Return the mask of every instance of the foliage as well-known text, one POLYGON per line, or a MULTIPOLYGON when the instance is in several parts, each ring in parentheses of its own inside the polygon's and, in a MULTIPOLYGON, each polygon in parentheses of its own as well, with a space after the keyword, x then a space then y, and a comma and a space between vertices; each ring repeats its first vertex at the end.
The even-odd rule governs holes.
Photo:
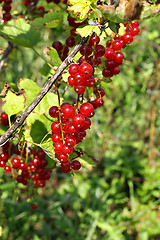
MULTIPOLYGON (((124 52, 126 57, 120 74, 114 77, 110 83, 106 81, 102 82, 102 87, 106 90, 105 102, 103 107, 97 111, 92 122, 92 126, 84 142, 78 146, 84 150, 84 154, 80 158, 84 166, 75 176, 62 174, 60 170, 56 168, 53 153, 52 143, 48 135, 52 121, 47 110, 58 102, 57 95, 50 91, 26 120, 26 127, 21 135, 28 141, 36 144, 46 151, 50 158, 50 163, 53 167, 52 177, 45 189, 38 189, 39 195, 32 196, 32 189, 28 189, 27 195, 24 185, 19 184, 19 188, 4 172, 0 167, 0 192, 1 196, 0 209, 0 235, 2 240, 9 239, 31 239, 36 240, 41 239, 96 240, 101 239, 106 240, 130 240, 134 239, 141 240, 156 240, 160 238, 159 214, 160 183, 159 176, 160 171, 159 156, 159 129, 160 119, 159 114, 160 104, 158 100, 159 90, 159 77, 160 73, 159 58, 160 45, 159 34, 160 28, 159 24, 160 18, 156 17, 141 24, 141 34, 124 52), (36 211, 31 210, 30 204, 34 200, 38 206, 36 211), (26 201, 26 194, 29 199, 26 201)), ((57 14, 53 20, 53 13, 45 14, 44 19, 37 17, 29 23, 20 18, 13 24, 14 20, 10 21, 6 26, 0 25, 1 42, 4 49, 7 47, 6 38, 19 46, 13 49, 7 60, 6 67, 2 69, 0 91, 6 81, 12 89, 6 92, 2 109, 11 116, 11 122, 15 118, 15 114, 20 113, 30 104, 46 81, 47 77, 51 76, 61 61, 56 52, 51 47, 53 40, 60 40, 64 43, 71 28, 66 26, 67 13, 64 5, 51 3, 50 9, 54 8, 57 14), (24 94, 18 91, 24 88, 24 94), (13 31, 15 25, 17 29, 13 31)), ((59 90, 65 101, 75 100, 74 92, 70 88, 65 92, 66 82, 61 80, 59 90)), ((81 15, 80 21, 84 21, 89 4, 94 7, 94 1, 85 1, 87 6, 82 5, 80 12, 85 8, 85 13, 81 15)), ((14 1, 15 9, 24 10, 24 8, 18 6, 20 1, 14 1)), ((77 9, 74 4, 79 4, 79 1, 70 1, 72 5, 71 10, 77 9)), ((1 127, 0 133, 1 135, 8 127, 1 127)), ((106 40, 102 35, 100 40, 105 44, 106 40)), ((43 1, 39 1, 38 6, 42 4, 49 6, 43 1)), ((96 70, 97 77, 102 73, 96 70)), ((87 29, 85 36, 89 33, 87 29)), ((104 62, 101 66, 103 69, 104 62)))

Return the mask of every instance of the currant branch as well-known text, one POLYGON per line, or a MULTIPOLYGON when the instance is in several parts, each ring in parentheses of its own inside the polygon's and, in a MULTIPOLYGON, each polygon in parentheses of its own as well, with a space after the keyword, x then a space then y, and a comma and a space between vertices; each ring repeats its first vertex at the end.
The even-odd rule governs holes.
POLYGON ((65 59, 57 70, 52 77, 51 76, 47 82, 46 82, 44 86, 39 93, 32 102, 26 109, 23 113, 22 115, 18 116, 14 123, 13 124, 0 138, 0 146, 2 146, 13 137, 12 134, 16 131, 18 127, 20 127, 28 116, 34 109, 39 103, 51 88, 56 82, 59 77, 66 68, 73 60, 74 57, 87 41, 88 39, 88 37, 84 38, 83 37, 80 41, 74 48, 67 58, 65 59))
POLYGON ((0 74, 1 72, 3 67, 8 56, 11 52, 14 47, 14 44, 13 44, 9 42, 9 44, 5 51, 4 52, 4 53, 1 60, 0 61, 0 74))

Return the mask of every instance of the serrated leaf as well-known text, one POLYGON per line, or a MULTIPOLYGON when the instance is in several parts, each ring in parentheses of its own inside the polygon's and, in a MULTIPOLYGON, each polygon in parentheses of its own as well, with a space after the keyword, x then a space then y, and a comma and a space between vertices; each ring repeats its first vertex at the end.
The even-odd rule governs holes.
POLYGON ((55 63, 61 63, 61 60, 56 50, 57 49, 52 48, 52 49, 48 51, 48 54, 54 62, 55 64, 55 65, 59 66, 60 65, 55 63))
POLYGON ((37 18, 30 22, 30 24, 36 27, 38 27, 43 28, 41 27, 48 28, 55 28, 62 25, 63 21, 63 13, 59 11, 52 11, 54 12, 50 12, 46 14, 45 14, 43 18, 41 17, 42 18, 37 18))
POLYGON ((5 113, 11 116, 12 115, 14 115, 18 113, 22 110, 23 110, 24 106, 24 103, 25 99, 23 95, 17 95, 14 93, 10 91, 8 91, 5 98, 3 99, 5 102, 2 108, 5 113))
POLYGON ((42 66, 42 69, 41 67, 39 71, 43 76, 48 77, 54 74, 55 72, 47 63, 43 63, 45 64, 42 66))
POLYGON ((69 1, 72 6, 67 9, 70 11, 74 11, 74 14, 78 16, 81 21, 85 19, 86 17, 86 16, 90 10, 91 9, 90 7, 91 1, 87 0, 85 1, 75 0, 71 0, 69 1))
POLYGON ((85 37, 90 36, 94 33, 95 33, 99 36, 101 32, 98 26, 88 25, 87 26, 80 28, 78 28, 76 29, 77 33, 78 33, 82 36, 80 37, 85 37))
POLYGON ((110 21, 109 22, 109 27, 113 32, 117 34, 117 30, 116 25, 114 22, 110 21))
POLYGON ((11 42, 16 44, 22 46, 26 47, 31 48, 39 42, 40 38, 40 33, 23 19, 21 18, 18 19, 14 21, 10 21, 6 24, 1 24, 0 27, 0 35, 5 38, 11 42))
POLYGON ((54 105, 58 106, 57 105, 58 101, 58 96, 55 94, 50 92, 45 95, 45 96, 35 109, 34 111, 38 113, 39 114, 49 113, 48 112, 50 107, 54 105))

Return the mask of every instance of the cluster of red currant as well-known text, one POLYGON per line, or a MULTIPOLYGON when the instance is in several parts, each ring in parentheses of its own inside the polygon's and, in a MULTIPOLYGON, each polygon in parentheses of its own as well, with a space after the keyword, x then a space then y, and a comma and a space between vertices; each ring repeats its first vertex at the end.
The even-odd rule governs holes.
POLYGON ((10 20, 11 18, 11 13, 10 15, 11 7, 12 0, 0 0, 0 3, 4 3, 3 4, 2 10, 4 11, 2 20, 4 21, 2 22, 6 22, 10 20))
POLYGON ((84 93, 87 87, 93 87, 95 84, 95 80, 93 76, 91 76, 93 72, 92 66, 88 63, 82 63, 81 65, 75 64, 70 65, 69 70, 70 75, 68 79, 70 85, 73 86, 75 91, 78 95, 77 99, 77 103, 73 106, 68 103, 64 103, 58 107, 53 105, 49 110, 50 116, 54 118, 58 118, 58 121, 52 122, 51 129, 53 133, 52 140, 54 144, 54 152, 59 155, 57 157, 61 164, 62 172, 67 173, 73 170, 80 170, 81 166, 80 162, 76 160, 69 161, 69 156, 74 150, 74 146, 76 145, 84 139, 86 135, 86 130, 90 128, 91 124, 90 118, 94 115, 94 109, 102 106, 104 102, 102 98, 105 94, 104 89, 100 88, 96 88, 95 93, 97 97, 95 100, 83 103, 78 108, 79 100, 79 96, 84 93))
POLYGON ((137 21, 126 24, 125 25, 125 33, 123 36, 115 35, 113 39, 108 41, 107 42, 106 44, 107 48, 104 55, 107 60, 106 60, 105 64, 106 68, 105 69, 104 68, 102 73, 104 77, 106 77, 110 78, 115 75, 120 73, 120 68, 119 66, 121 65, 124 58, 124 54, 118 50, 120 50, 126 47, 126 45, 131 43, 133 41, 133 37, 139 34, 139 22, 137 21))
POLYGON ((9 122, 8 124, 8 115, 3 112, 2 114, 1 112, 0 119, 0 124, 4 126, 8 126, 9 122))
POLYGON ((33 183, 34 181, 34 186, 37 187, 44 187, 45 185, 46 180, 50 179, 52 169, 46 167, 48 163, 48 161, 46 160, 44 151, 40 149, 37 151, 34 149, 29 149, 26 151, 25 147, 21 152, 17 150, 17 146, 15 145, 11 142, 7 142, 0 150, 0 167, 4 168, 5 172, 8 173, 12 172, 12 174, 13 178, 17 180, 18 183, 22 183, 24 185, 29 185, 33 183))

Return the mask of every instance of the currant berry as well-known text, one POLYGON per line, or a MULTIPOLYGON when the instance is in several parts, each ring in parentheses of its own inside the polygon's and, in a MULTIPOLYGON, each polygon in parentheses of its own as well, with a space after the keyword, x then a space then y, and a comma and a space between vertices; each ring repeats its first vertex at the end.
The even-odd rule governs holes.
POLYGON ((3 6, 3 10, 6 12, 10 12, 11 8, 11 5, 5 4, 3 6))
POLYGON ((94 34, 90 37, 89 44, 87 45, 94 46, 95 42, 97 45, 100 41, 99 35, 98 37, 96 34, 94 34))
POLYGON ((62 162, 66 162, 68 159, 68 155, 62 153, 58 155, 58 159, 62 162))
POLYGON ((73 136, 77 134, 78 132, 77 128, 72 124, 70 123, 67 128, 68 133, 73 136))
POLYGON ((98 57, 102 57, 105 53, 105 47, 102 45, 97 45, 95 48, 95 56, 98 57))
POLYGON ((61 108, 61 113, 65 119, 69 119, 72 118, 75 114, 75 110, 73 106, 69 104, 64 106, 61 108))
POLYGON ((3 21, 6 22, 10 20, 11 19, 11 15, 10 12, 7 12, 3 14, 3 21))
POLYGON ((138 27, 133 27, 135 28, 131 28, 130 33, 131 31, 132 36, 134 36, 138 35, 140 30, 139 29, 138 27))
POLYGON ((13 158, 11 161, 13 168, 17 169, 18 167, 19 169, 20 163, 20 159, 18 158, 13 158))
POLYGON ((54 41, 52 45, 52 47, 56 49, 59 54, 61 51, 62 51, 63 47, 62 43, 58 41, 54 41))
POLYGON ((33 166, 37 167, 41 164, 41 160, 38 158, 33 158, 31 162, 33 166))
POLYGON ((44 187, 45 185, 45 180, 39 179, 37 179, 36 182, 37 187, 44 187))
POLYGON ((82 76, 87 77, 91 76, 92 72, 93 74, 93 70, 92 66, 88 63, 82 63, 80 66, 79 70, 82 75, 82 76))
POLYGON ((93 104, 91 104, 87 102, 85 103, 84 103, 80 106, 80 110, 79 108, 81 114, 86 117, 91 117, 93 115, 94 109, 92 105, 93 104))
POLYGON ((75 160, 71 163, 71 168, 74 170, 79 170, 81 167, 81 163, 79 161, 75 160))
POLYGON ((44 159, 46 155, 44 151, 41 149, 39 149, 37 153, 37 157, 41 160, 43 160, 44 159))
POLYGON ((83 127, 85 123, 85 119, 83 115, 79 114, 75 115, 72 119, 72 123, 75 128, 79 128, 83 127))
POLYGON ((85 77, 82 76, 82 74, 76 73, 74 76, 74 84, 77 85, 83 85, 83 84, 85 81, 86 80, 85 77))
POLYGON ((54 149, 55 153, 59 154, 62 153, 62 149, 63 143, 61 142, 56 142, 54 146, 54 149))
POLYGON ((74 78, 73 76, 69 76, 68 78, 68 82, 70 86, 74 86, 75 85, 74 78))
POLYGON ((52 139, 53 143, 60 142, 62 142, 62 135, 60 134, 53 134, 52 139))
POLYGON ((80 94, 84 93, 86 88, 84 87, 86 86, 81 85, 77 85, 74 87, 74 91, 78 94, 80 94))
POLYGON ((60 123, 57 121, 53 122, 51 125, 51 129, 53 133, 59 133, 61 130, 60 123))
POLYGON ((113 42, 112 45, 112 49, 115 51, 119 51, 122 47, 123 46, 119 40, 117 40, 113 42))
POLYGON ((6 173, 10 173, 11 171, 11 167, 9 166, 5 166, 4 169, 6 173))
POLYGON ((74 147, 76 144, 76 138, 73 136, 68 136, 65 141, 66 145, 70 147, 74 147))
POLYGON ((67 162, 62 162, 61 164, 61 168, 65 170, 70 168, 71 165, 69 160, 65 161, 67 162))
POLYGON ((93 87, 95 84, 95 78, 92 76, 91 76, 87 78, 86 77, 85 86, 89 87, 93 87))
POLYGON ((7 161, 8 157, 7 153, 6 152, 2 152, 0 155, 0 160, 5 161, 7 161))
POLYGON ((83 127, 79 129, 82 131, 84 131, 88 129, 91 125, 91 120, 87 117, 85 117, 85 123, 83 127))
POLYGON ((56 106, 52 106, 49 110, 49 115, 54 118, 58 117, 59 116, 58 107, 56 106))
POLYGON ((108 50, 107 48, 104 55, 106 59, 107 58, 109 60, 113 59, 115 54, 114 50, 112 48, 108 48, 108 50))
POLYGON ((124 57, 123 53, 120 52, 116 52, 114 57, 114 61, 118 64, 121 65, 124 58, 124 57))
POLYGON ((72 36, 77 36, 76 31, 76 29, 71 29, 70 32, 72 36))
POLYGON ((68 146, 65 144, 62 146, 62 152, 64 155, 69 154, 71 154, 72 150, 73 151, 72 147, 68 146))
POLYGON ((139 27, 139 22, 137 21, 133 21, 135 22, 131 22, 131 27, 134 28, 135 27, 139 27))
POLYGON ((104 102, 103 98, 99 97, 97 98, 93 101, 93 105, 95 109, 101 107, 104 103, 104 102))
POLYGON ((6 163, 5 161, 1 160, 0 161, 0 167, 5 167, 6 163))
POLYGON ((72 74, 72 76, 79 72, 79 65, 77 64, 73 64, 69 66, 69 72, 71 76, 72 74))
POLYGON ((36 210, 37 209, 37 205, 35 204, 31 204, 31 208, 32 210, 36 210))
POLYGON ((73 47, 76 43, 75 38, 71 36, 67 38, 66 43, 68 47, 73 47))
POLYGON ((27 164, 25 162, 21 162, 19 166, 19 169, 23 170, 27 169, 27 164))
POLYGON ((93 50, 92 47, 88 46, 86 44, 84 45, 83 46, 80 50, 80 52, 83 56, 87 57, 91 55, 93 50))
POLYGON ((7 126, 8 126, 8 115, 4 113, 2 113, 0 117, 1 123, 2 125, 7 126))
POLYGON ((133 41, 133 37, 131 33, 129 32, 128 32, 123 36, 123 40, 124 44, 129 44, 133 41))
POLYGON ((80 130, 80 131, 77 135, 77 140, 78 142, 82 141, 85 137, 86 135, 86 131, 84 130, 85 131, 80 130))

